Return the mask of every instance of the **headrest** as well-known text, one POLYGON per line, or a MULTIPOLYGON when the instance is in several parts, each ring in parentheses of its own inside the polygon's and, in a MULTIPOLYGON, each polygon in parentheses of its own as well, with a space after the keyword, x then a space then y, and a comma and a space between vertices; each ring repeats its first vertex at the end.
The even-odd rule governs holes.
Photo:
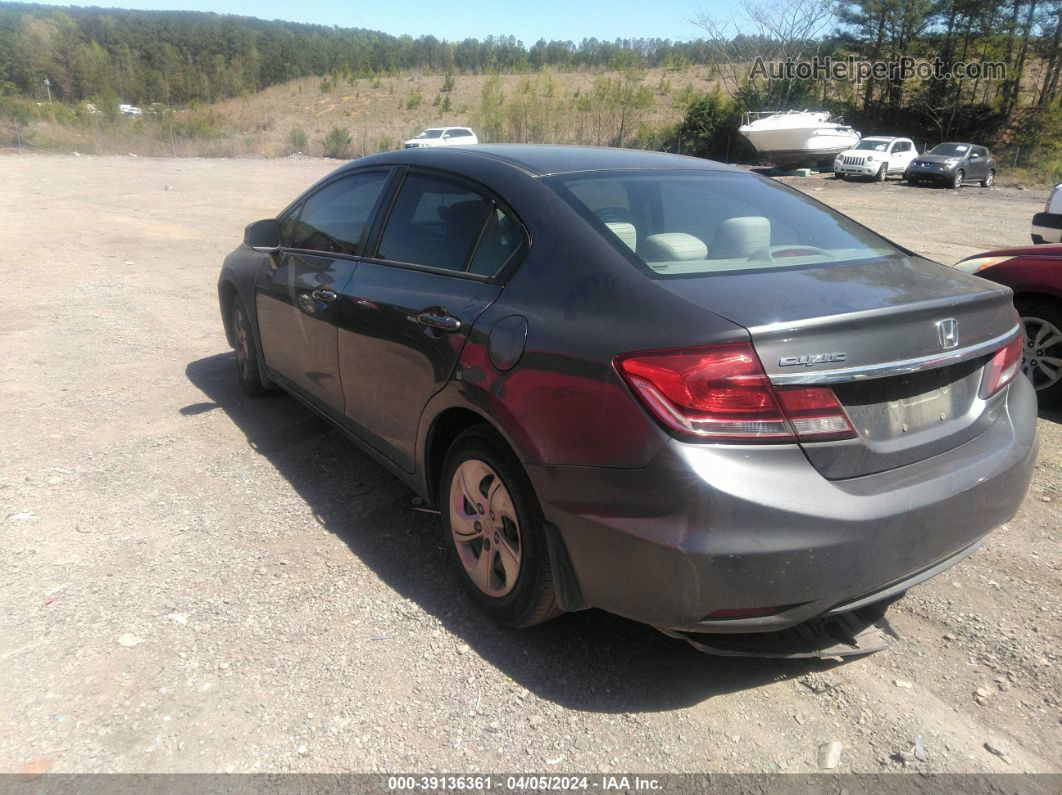
POLYGON ((701 260, 707 258, 707 247, 703 241, 692 235, 684 233, 673 232, 656 234, 646 237, 642 244, 640 253, 647 262, 666 262, 696 260, 701 260))
POLYGON ((721 224, 713 240, 712 253, 713 259, 728 259, 746 257, 771 244, 771 228, 769 219, 760 215, 729 218, 721 224))
POLYGON ((625 222, 606 222, 605 224, 614 235, 633 251, 637 249, 637 230, 633 224, 625 222))

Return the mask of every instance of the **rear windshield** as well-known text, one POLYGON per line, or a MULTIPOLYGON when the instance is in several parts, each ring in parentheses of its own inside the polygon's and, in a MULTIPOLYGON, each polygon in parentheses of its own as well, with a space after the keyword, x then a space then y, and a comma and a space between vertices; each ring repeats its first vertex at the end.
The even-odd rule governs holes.
POLYGON ((656 274, 676 276, 751 269, 776 269, 807 265, 822 265, 888 257, 904 254, 879 236, 793 189, 752 174, 725 172, 674 172, 617 171, 558 175, 545 181, 623 251, 656 274))

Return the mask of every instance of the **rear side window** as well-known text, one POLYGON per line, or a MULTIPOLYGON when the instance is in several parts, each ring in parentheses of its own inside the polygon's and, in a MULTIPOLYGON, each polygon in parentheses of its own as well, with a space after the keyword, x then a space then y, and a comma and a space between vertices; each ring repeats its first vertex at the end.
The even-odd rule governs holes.
POLYGON ((656 274, 678 276, 751 269, 776 269, 806 265, 814 266, 887 257, 902 253, 888 242, 827 207, 794 190, 750 174, 719 172, 598 172, 592 175, 563 175, 545 180, 622 250, 628 250, 643 265, 656 274))
POLYGON ((522 246, 523 238, 521 227, 500 208, 495 207, 488 217, 469 267, 469 272, 480 275, 489 276, 496 274, 522 246))
POLYGON ((360 255, 369 222, 387 176, 387 172, 379 171, 348 176, 329 184, 307 199, 293 221, 291 216, 283 222, 282 233, 290 247, 330 253, 360 255))
POLYGON ((524 239, 520 225, 490 198, 471 188, 447 180, 420 174, 411 174, 404 181, 382 234, 377 253, 379 259, 488 276, 496 274, 521 246, 524 239))

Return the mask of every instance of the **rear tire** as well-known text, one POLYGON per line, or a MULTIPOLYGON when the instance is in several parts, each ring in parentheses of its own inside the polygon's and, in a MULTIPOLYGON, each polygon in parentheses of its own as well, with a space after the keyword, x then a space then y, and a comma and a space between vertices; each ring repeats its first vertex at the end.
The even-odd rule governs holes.
POLYGON ((981 181, 980 185, 984 188, 988 188, 992 186, 994 182, 995 169, 990 169, 987 174, 985 178, 981 181))
POLYGON ((545 622, 563 613, 556 599, 542 513, 523 467, 492 428, 484 423, 468 429, 455 440, 448 451, 440 483, 439 504, 442 524, 454 573, 469 597, 486 615, 498 624, 511 627, 527 627, 545 622))
POLYGON ((1023 330, 1022 357, 1021 370, 1034 384, 1039 404, 1043 407, 1055 407, 1062 404, 1062 303, 1047 298, 1027 298, 1015 302, 1020 316, 1023 330))
POLYGON ((241 390, 250 397, 259 397, 275 393, 277 391, 264 385, 257 355, 257 348, 248 317, 242 305, 240 298, 236 297, 233 301, 231 314, 237 373, 241 390))

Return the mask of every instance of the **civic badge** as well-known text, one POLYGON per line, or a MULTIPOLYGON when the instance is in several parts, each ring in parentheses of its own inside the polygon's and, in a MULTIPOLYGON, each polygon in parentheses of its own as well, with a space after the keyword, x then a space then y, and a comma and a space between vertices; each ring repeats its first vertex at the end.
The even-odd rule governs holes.
POLYGON ((946 350, 956 348, 959 340, 958 335, 957 321, 953 318, 948 318, 936 322, 939 342, 942 349, 946 350))

